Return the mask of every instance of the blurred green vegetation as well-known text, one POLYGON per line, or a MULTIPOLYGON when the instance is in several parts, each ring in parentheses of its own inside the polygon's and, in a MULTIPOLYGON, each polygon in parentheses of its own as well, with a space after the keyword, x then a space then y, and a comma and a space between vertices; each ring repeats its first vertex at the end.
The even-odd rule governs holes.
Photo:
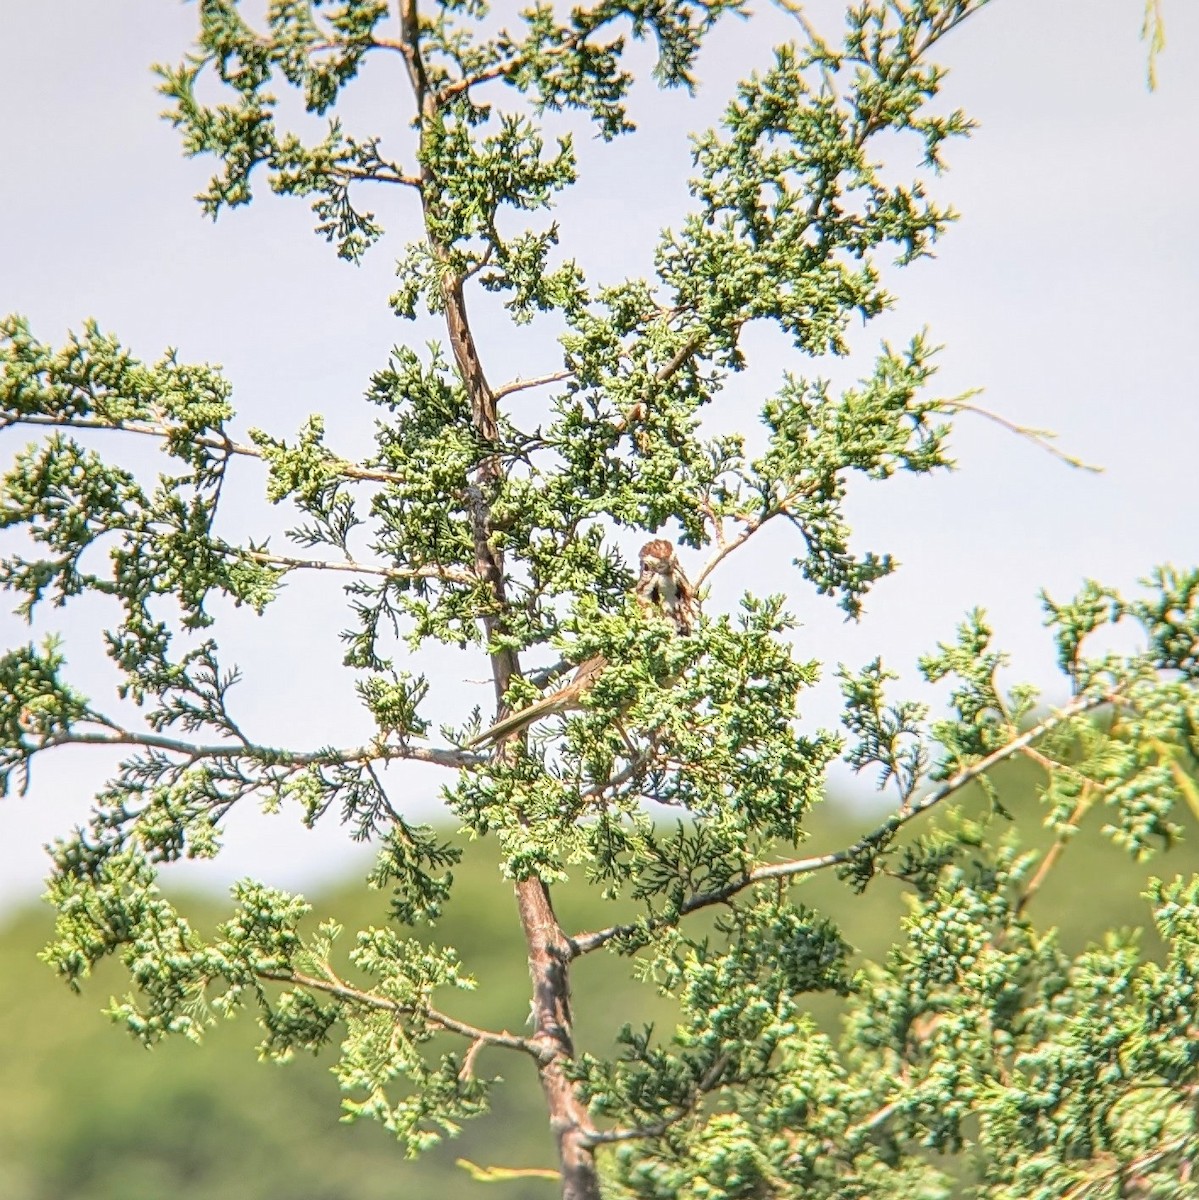
MULTIPOLYGON (((81 996, 70 993, 35 956, 50 934, 53 913, 37 907, 15 915, 0 933, 0 1080, 0 1199, 12 1200, 376 1200, 468 1193, 508 1200, 535 1200, 557 1194, 554 1183, 530 1177, 476 1185, 455 1161, 461 1157, 483 1166, 552 1167, 553 1149, 531 1065, 520 1056, 485 1049, 475 1063, 480 1076, 504 1075, 490 1115, 466 1126, 459 1137, 412 1162, 374 1122, 340 1123, 339 1092, 328 1067, 332 1054, 280 1065, 256 1061, 257 1026, 245 1017, 215 1028, 200 1048, 180 1039, 146 1051, 108 1023, 99 1010, 128 987, 120 969, 108 963, 81 996)), ((1149 910, 1139 894, 1148 876, 1199 871, 1199 833, 1193 813, 1178 813, 1187 835, 1179 847, 1147 864, 1136 864, 1100 834, 1103 811, 1093 810, 1028 909, 1038 927, 1058 927, 1065 948, 1074 953, 1112 927, 1145 927, 1149 910)), ((500 878, 484 844, 467 845, 453 901, 433 937, 457 947, 479 985, 476 992, 444 998, 447 1009, 464 1019, 494 1028, 522 1031, 528 1006, 524 953, 509 885, 500 878)), ((621 1022, 652 1023, 665 1039, 672 1029, 671 1005, 646 985, 629 980, 628 963, 604 952, 578 963, 573 983, 579 1047, 604 1053, 621 1022)), ((860 897, 828 872, 805 880, 795 898, 835 918, 860 957, 879 958, 897 937, 905 907, 903 884, 881 877, 860 897)), ((341 887, 313 897, 316 917, 332 916, 345 923, 347 948, 354 929, 387 921, 387 897, 348 878, 341 887)), ((996 776, 1005 802, 1018 821, 1024 844, 1047 844, 1033 797, 1036 767, 1015 763, 996 776)), ((832 800, 814 814, 807 849, 817 852, 844 847, 876 822, 870 814, 832 800)), ((585 885, 558 888, 554 897, 565 928, 575 931, 611 922, 613 915, 585 885)), ((202 930, 222 919, 227 907, 210 897, 173 897, 202 930)), ((815 996, 811 1008, 825 1028, 836 1031, 840 1001, 815 996)), ((1160 948, 1146 929, 1143 952, 1154 957, 1160 948)), ((999 819, 991 827, 998 838, 1008 826, 999 819)), ((977 794, 964 803, 977 809, 982 802, 977 794)))

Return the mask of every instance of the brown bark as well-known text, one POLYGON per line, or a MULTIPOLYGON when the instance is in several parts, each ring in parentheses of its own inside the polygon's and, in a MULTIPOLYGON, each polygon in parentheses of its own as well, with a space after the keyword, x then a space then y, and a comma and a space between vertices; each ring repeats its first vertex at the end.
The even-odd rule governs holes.
MULTIPOLYGON (((548 887, 541 879, 525 878, 515 884, 518 910, 526 941, 532 988, 533 1033, 529 1041, 535 1047, 539 1074, 560 1156, 563 1200, 600 1200, 600 1188, 588 1116, 565 1072, 574 1055, 568 967, 571 957, 570 945, 554 914, 548 887)), ((497 399, 485 375, 469 321, 462 275, 453 269, 449 249, 431 233, 439 217, 440 186, 425 160, 421 164, 420 194, 431 253, 442 268, 441 287, 451 350, 471 403, 472 423, 483 443, 494 443, 498 435, 497 399)), ((481 460, 467 496, 474 542, 476 575, 487 585, 491 602, 481 621, 491 646, 501 632, 507 603, 502 555, 492 544, 490 515, 493 495, 502 475, 498 458, 490 454, 481 460)), ((430 85, 420 52, 417 0, 399 0, 404 55, 423 130, 438 120, 442 99, 430 85)), ((492 668, 497 704, 501 705, 511 682, 521 671, 518 654, 509 648, 492 651, 492 668)))
POLYGON ((547 886, 540 880, 530 877, 515 884, 518 906, 529 952, 529 969, 533 985, 532 1014, 534 1032, 531 1040, 538 1050, 538 1071, 558 1149, 563 1185, 563 1200, 600 1200, 599 1179, 591 1137, 594 1132, 585 1107, 580 1103, 564 1069, 574 1055, 568 966, 571 958, 570 946, 555 916, 547 886))

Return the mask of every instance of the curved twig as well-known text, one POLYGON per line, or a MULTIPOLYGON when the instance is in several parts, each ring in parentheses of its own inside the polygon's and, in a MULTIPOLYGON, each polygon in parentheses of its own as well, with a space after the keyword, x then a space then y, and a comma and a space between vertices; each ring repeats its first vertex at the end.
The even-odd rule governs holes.
POLYGON ((400 1015, 418 1016, 446 1031, 468 1038, 474 1043, 522 1051, 534 1057, 539 1053, 530 1039, 509 1033, 484 1030, 453 1018, 435 1009, 401 1004, 381 996, 352 987, 333 976, 329 979, 321 979, 294 971, 257 971, 258 976, 265 980, 295 985, 330 995, 338 999, 400 1015))
POLYGON ((973 413, 993 422, 1021 437, 1025 438, 1068 465, 1078 469, 1094 473, 1103 473, 1104 467, 1088 463, 1054 445, 1053 441, 1057 436, 1053 431, 1022 425, 993 411, 970 402, 970 397, 980 394, 979 390, 973 390, 960 397, 938 401, 935 407, 939 409, 973 413))

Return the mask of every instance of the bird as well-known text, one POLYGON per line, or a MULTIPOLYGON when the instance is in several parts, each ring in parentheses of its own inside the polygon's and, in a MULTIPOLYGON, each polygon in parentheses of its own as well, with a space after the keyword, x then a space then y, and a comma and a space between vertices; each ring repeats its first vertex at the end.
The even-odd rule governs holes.
MULTIPOLYGON (((633 596, 644 611, 657 606, 681 636, 688 636, 694 627, 696 604, 694 591, 679 562, 673 544, 665 539, 654 539, 643 546, 639 554, 640 572, 633 596)), ((466 743, 467 749, 490 744, 496 745, 547 716, 580 708, 582 698, 594 685, 608 665, 607 656, 597 653, 579 664, 569 682, 536 702, 501 719, 466 743)))
POLYGON ((655 539, 645 544, 639 553, 640 573, 635 590, 636 599, 643 609, 657 606, 674 625, 678 635, 685 636, 691 634, 696 614, 696 601, 694 589, 683 571, 672 543, 664 539, 655 539))

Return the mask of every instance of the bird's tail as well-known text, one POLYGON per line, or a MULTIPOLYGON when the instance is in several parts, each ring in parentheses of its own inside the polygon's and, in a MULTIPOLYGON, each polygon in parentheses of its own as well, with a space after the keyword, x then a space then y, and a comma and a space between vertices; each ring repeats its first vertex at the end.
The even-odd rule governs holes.
POLYGON ((551 694, 529 706, 518 710, 503 718, 465 743, 463 748, 470 749, 497 744, 512 734, 518 732, 529 725, 558 710, 561 706, 561 697, 556 694, 551 694))

